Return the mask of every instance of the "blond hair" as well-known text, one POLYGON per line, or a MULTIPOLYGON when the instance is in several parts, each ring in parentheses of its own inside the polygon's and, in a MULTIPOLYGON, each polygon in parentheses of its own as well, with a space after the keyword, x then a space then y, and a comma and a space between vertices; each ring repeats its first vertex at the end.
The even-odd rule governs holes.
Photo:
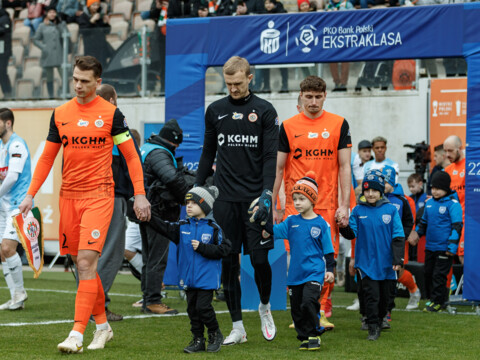
POLYGON ((233 75, 240 71, 244 72, 248 77, 251 73, 250 69, 250 65, 247 59, 237 56, 232 56, 231 58, 227 60, 223 67, 223 73, 227 75, 233 75))

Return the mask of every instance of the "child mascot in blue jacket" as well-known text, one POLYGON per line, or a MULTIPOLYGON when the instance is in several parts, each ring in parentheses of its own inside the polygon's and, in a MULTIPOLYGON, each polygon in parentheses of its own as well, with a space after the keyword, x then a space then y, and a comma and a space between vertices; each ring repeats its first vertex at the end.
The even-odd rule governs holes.
POLYGON ((377 340, 380 335, 382 319, 386 316, 389 299, 389 291, 393 282, 397 282, 397 272, 403 264, 405 238, 401 220, 396 207, 389 202, 384 195, 385 183, 384 175, 378 170, 371 170, 366 173, 362 183, 362 195, 359 199, 358 204, 353 210, 350 216, 349 225, 339 230, 342 236, 350 240, 356 238, 355 257, 355 267, 360 275, 364 297, 366 321, 368 325, 368 340, 377 340))
POLYGON ((423 215, 419 223, 416 228, 409 237, 408 240, 413 246, 417 244, 420 236, 426 235, 425 258, 425 264, 424 268, 425 278, 426 297, 429 299, 424 310, 426 312, 440 312, 445 308, 448 297, 447 278, 453 263, 453 258, 457 251, 463 225, 462 218, 462 209, 455 191, 450 190, 451 179, 449 173, 442 171, 438 171, 433 175, 431 183, 432 187, 432 198, 426 201, 423 215))
POLYGON ((168 222, 155 217, 150 221, 150 225, 157 231, 178 245, 178 261, 179 277, 187 295, 187 311, 190 321, 193 338, 190 344, 184 348, 184 352, 192 353, 205 351, 204 326, 208 332, 208 339, 207 352, 219 352, 223 339, 212 304, 213 296, 213 291, 220 288, 221 280, 221 259, 230 253, 231 243, 223 237, 222 231, 211 215, 213 204, 218 194, 218 188, 213 187, 194 187, 185 195, 187 218, 178 222, 168 222))

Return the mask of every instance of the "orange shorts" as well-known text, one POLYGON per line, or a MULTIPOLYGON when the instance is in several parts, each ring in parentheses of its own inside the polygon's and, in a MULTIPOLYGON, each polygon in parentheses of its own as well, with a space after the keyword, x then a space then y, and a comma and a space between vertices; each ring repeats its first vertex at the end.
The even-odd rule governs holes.
POLYGON ((59 244, 61 255, 69 254, 75 256, 78 254, 78 250, 92 250, 101 253, 102 251, 112 217, 114 205, 114 198, 76 199, 67 199, 60 197, 59 206, 60 207, 59 244))
MULTIPOLYGON (((335 214, 336 210, 324 209, 315 209, 314 211, 324 219, 330 226, 332 243, 334 250, 335 258, 337 257, 339 249, 339 230, 335 220, 335 214)), ((298 214, 294 207, 286 206, 284 219, 290 215, 298 214)), ((285 248, 288 253, 290 250, 288 239, 284 239, 285 248)))

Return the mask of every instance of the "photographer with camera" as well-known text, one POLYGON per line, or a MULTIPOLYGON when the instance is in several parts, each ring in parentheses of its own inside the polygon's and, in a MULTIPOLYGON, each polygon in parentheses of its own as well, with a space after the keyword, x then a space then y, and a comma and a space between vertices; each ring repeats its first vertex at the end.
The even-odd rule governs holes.
MULTIPOLYGON (((147 191, 147 197, 152 205, 152 217, 157 217, 169 221, 178 221, 180 216, 180 210, 189 187, 183 173, 183 165, 181 161, 175 158, 175 151, 183 140, 183 132, 174 118, 165 123, 158 135, 152 135, 141 148, 141 154, 147 191)), ((158 233, 146 222, 142 222, 140 226, 142 241, 142 251, 143 265, 141 281, 143 296, 143 312, 159 314, 176 314, 178 310, 172 309, 162 302, 161 289, 168 258, 169 239, 158 233)))

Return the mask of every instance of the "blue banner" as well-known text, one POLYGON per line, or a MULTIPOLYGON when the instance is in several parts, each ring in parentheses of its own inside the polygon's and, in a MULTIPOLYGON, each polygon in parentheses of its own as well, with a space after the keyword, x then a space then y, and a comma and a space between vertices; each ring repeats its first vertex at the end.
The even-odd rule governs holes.
POLYGON ((480 230, 480 20, 480 3, 474 3, 331 12, 204 18, 167 20, 166 92, 166 119, 176 118, 189 137, 184 150, 193 165, 200 157, 204 131, 205 73, 208 66, 220 66, 233 55, 244 56, 252 64, 271 64, 325 62, 346 62, 370 60, 458 57, 464 56, 468 63, 467 140, 467 161, 466 194, 465 237, 465 274, 464 297, 471 300, 480 300, 480 262, 476 261, 480 254, 480 242, 474 237, 480 230))

